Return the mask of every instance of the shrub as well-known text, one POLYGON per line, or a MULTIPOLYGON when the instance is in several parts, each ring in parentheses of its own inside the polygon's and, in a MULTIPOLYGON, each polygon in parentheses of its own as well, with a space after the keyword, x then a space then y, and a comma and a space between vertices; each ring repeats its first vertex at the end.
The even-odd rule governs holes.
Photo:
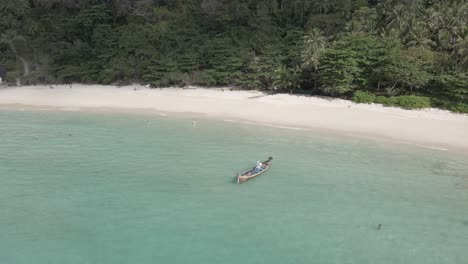
POLYGON ((395 105, 395 97, 389 97, 381 96, 377 96, 375 100, 375 103, 381 104, 385 106, 391 106, 395 105))
POLYGON ((212 86, 216 85, 216 80, 213 76, 212 71, 208 70, 205 70, 201 71, 196 71, 192 72, 190 76, 190 80, 189 80, 191 84, 205 86, 212 86))
POLYGON ((430 98, 422 96, 418 96, 411 95, 407 96, 402 96, 396 97, 396 105, 406 109, 418 109, 427 108, 431 107, 431 103, 430 98))
POLYGON ((167 72, 169 73, 165 73, 160 79, 154 80, 149 81, 150 84, 156 87, 165 87, 176 86, 183 87, 189 84, 189 78, 190 78, 188 74, 179 72, 167 72))
POLYGON ((375 102, 381 104, 385 106, 394 106, 403 108, 408 109, 418 109, 427 108, 431 107, 431 102, 430 98, 427 97, 410 95, 411 96, 396 96, 392 97, 378 96, 376 97, 375 102))
POLYGON ((449 106, 449 110, 456 112, 463 113, 468 113, 468 104, 466 103, 459 103, 449 106))
POLYGON ((354 94, 354 96, 352 98, 353 101, 359 103, 366 103, 371 104, 369 103, 374 103, 376 99, 376 96, 367 92, 360 91, 356 91, 354 94))

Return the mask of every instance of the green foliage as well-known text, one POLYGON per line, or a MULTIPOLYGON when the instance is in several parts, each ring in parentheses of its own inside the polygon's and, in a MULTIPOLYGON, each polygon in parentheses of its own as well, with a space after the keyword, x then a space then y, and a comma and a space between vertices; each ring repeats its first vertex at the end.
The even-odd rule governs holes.
POLYGON ((376 96, 374 103, 381 104, 385 106, 393 106, 397 105, 396 100, 397 102, 396 97, 376 96))
POLYGON ((247 71, 249 73, 249 77, 253 78, 253 80, 247 84, 245 84, 247 87, 268 89, 272 88, 277 75, 275 72, 281 64, 282 57, 279 50, 272 46, 266 46, 262 54, 258 54, 258 55, 250 59, 247 71))
POLYGON ((324 85, 323 89, 327 94, 336 95, 344 94, 352 91, 359 87, 359 83, 361 80, 360 76, 362 72, 362 68, 360 68, 357 58, 358 54, 353 51, 345 50, 333 47, 324 51, 322 57, 320 70, 322 74, 321 79, 324 85))
POLYGON ((369 104, 372 103, 376 103, 381 104, 385 106, 395 106, 407 109, 420 109, 427 108, 431 107, 431 99, 427 97, 411 95, 407 96, 397 96, 393 97, 377 96, 368 92, 356 91, 352 99, 354 102, 361 103, 365 103, 369 104))
POLYGON ((5 30, 14 30, 21 29, 22 25, 26 20, 31 8, 29 1, 25 0, 17 0, 13 1, 0 1, 0 34, 5 30))
POLYGON ((410 96, 401 96, 397 97, 396 104, 396 105, 406 109, 418 109, 427 108, 431 107, 431 102, 430 98, 422 96, 408 95, 410 96))
POLYGON ((464 113, 468 113, 468 103, 456 103, 454 104, 450 104, 448 108, 450 110, 455 112, 464 113))
MULTIPOLYGON (((399 87, 405 89, 411 90, 428 83, 430 76, 421 66, 417 64, 416 60, 404 53, 404 49, 396 39, 390 38, 379 38, 371 35, 363 34, 357 34, 355 35, 347 35, 343 36, 333 43, 332 48, 339 51, 347 51, 350 58, 334 58, 339 61, 346 60, 355 60, 355 67, 359 68, 354 77, 354 83, 360 87, 367 87, 379 91, 383 89, 399 87)), ((336 67, 332 59, 327 67, 336 67)), ((343 65, 339 67, 347 68, 349 66, 343 65)), ((340 79, 335 82, 341 82, 340 79)))
POLYGON ((277 90, 293 90, 299 88, 299 75, 301 71, 299 67, 297 66, 294 68, 287 68, 287 67, 283 65, 283 66, 276 70, 273 84, 273 88, 277 90))
POLYGON ((64 82, 117 83, 144 82, 159 86, 198 84, 207 86, 220 85, 234 85, 250 89, 311 90, 316 93, 342 97, 354 96, 354 100, 368 103, 372 101, 384 104, 411 108, 427 106, 427 100, 403 97, 417 94, 444 102, 436 105, 445 108, 463 110, 468 97, 468 4, 464 1, 436 1, 414 0, 410 1, 316 0, 277 1, 273 0, 226 1, 218 0, 152 1, 148 0, 120 1, 86 0, 81 1, 7 0, 0 2, 0 62, 8 72, 7 79, 17 78, 26 81, 60 81, 64 82))
POLYGON ((468 100, 468 73, 448 73, 437 76, 435 80, 436 85, 440 88, 442 92, 445 96, 454 98, 456 100, 468 100))
POLYGON ((373 103, 377 101, 376 99, 377 99, 376 95, 372 94, 368 92, 359 91, 355 91, 353 96, 352 99, 354 102, 361 103, 366 103, 368 104, 373 103))
POLYGON ((88 30, 96 25, 105 23, 109 21, 111 19, 110 12, 104 5, 96 5, 90 7, 83 10, 76 16, 77 24, 88 30))

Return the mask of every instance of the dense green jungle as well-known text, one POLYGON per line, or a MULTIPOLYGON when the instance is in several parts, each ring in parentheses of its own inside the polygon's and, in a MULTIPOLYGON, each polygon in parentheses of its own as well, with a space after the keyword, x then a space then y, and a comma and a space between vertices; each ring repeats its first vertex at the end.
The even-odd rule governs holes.
POLYGON ((197 85, 202 86, 226 86, 282 92, 301 93, 346 98, 362 103, 375 103, 406 108, 419 108, 436 107, 458 112, 468 112, 468 3, 463 0, 203 0, 0 0, 0 77, 10 85, 23 85, 45 83, 82 83, 122 85, 132 83, 149 84, 154 87, 197 85))

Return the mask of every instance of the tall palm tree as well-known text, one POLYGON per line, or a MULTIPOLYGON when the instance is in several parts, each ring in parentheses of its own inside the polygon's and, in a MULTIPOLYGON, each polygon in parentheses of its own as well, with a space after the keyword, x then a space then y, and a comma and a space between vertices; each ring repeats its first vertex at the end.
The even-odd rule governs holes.
POLYGON ((321 51, 326 47, 327 41, 326 37, 323 35, 322 31, 314 27, 304 38, 304 50, 302 51, 303 67, 306 68, 313 67, 314 70, 317 70, 319 65, 319 59, 321 51))
POLYGON ((332 1, 328 0, 315 0, 312 5, 313 6, 312 9, 314 13, 326 13, 330 11, 332 7, 332 1))
POLYGON ((456 68, 460 70, 460 71, 468 69, 468 32, 464 37, 460 37, 454 46, 454 53, 456 65, 456 68))
POLYGON ((279 90, 291 90, 295 89, 299 87, 299 80, 301 71, 300 67, 297 66, 293 68, 288 68, 287 66, 283 65, 275 71, 273 86, 274 89, 279 90))
POLYGON ((29 12, 31 8, 28 0, 17 0, 13 1, 0 1, 0 14, 4 15, 8 14, 12 14, 18 17, 22 17, 28 15, 29 12))
POLYGON ((342 0, 337 2, 337 8, 336 6, 339 15, 342 17, 346 18, 348 20, 350 19, 352 14, 353 8, 353 2, 350 0, 342 0))
POLYGON ((310 0, 294 0, 292 4, 293 4, 293 11, 296 17, 298 16, 301 23, 303 20, 304 16, 309 9, 311 5, 312 4, 310 0))
MULTIPOLYGON (((318 73, 318 67, 320 64, 320 57, 321 53, 327 44, 327 39, 319 29, 313 28, 304 38, 304 48, 301 55, 303 63, 302 67, 305 69, 308 69, 312 68, 314 73, 318 73)), ((317 79, 318 78, 314 77, 314 87, 317 88, 317 79)))
POLYGON ((353 14, 353 18, 346 25, 347 30, 352 34, 355 33, 364 33, 375 34, 379 33, 380 29, 378 26, 378 14, 376 10, 372 8, 364 7, 357 10, 353 14))
POLYGON ((430 30, 427 23, 426 23, 420 18, 415 14, 409 17, 408 17, 406 21, 407 25, 406 29, 401 37, 405 45, 409 47, 422 46, 428 48, 436 44, 430 38, 430 30))

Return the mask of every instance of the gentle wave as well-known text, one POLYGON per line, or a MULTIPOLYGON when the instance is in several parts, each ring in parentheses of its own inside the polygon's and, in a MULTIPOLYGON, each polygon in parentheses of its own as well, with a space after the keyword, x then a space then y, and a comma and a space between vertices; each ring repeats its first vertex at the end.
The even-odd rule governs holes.
POLYGON ((63 111, 67 111, 72 112, 80 111, 83 110, 79 107, 65 107, 60 109, 63 111))
POLYGON ((236 123, 254 125, 257 125, 270 127, 277 128, 293 130, 297 130, 297 131, 301 130, 305 130, 304 128, 296 127, 285 126, 275 125, 266 123, 252 122, 246 121, 242 121, 227 119, 222 120, 225 122, 227 122, 236 123))
POLYGON ((401 143, 414 146, 422 148, 435 150, 442 151, 449 151, 449 149, 440 147, 432 146, 428 145, 424 145, 415 143, 413 143, 405 141, 401 141, 401 143))

